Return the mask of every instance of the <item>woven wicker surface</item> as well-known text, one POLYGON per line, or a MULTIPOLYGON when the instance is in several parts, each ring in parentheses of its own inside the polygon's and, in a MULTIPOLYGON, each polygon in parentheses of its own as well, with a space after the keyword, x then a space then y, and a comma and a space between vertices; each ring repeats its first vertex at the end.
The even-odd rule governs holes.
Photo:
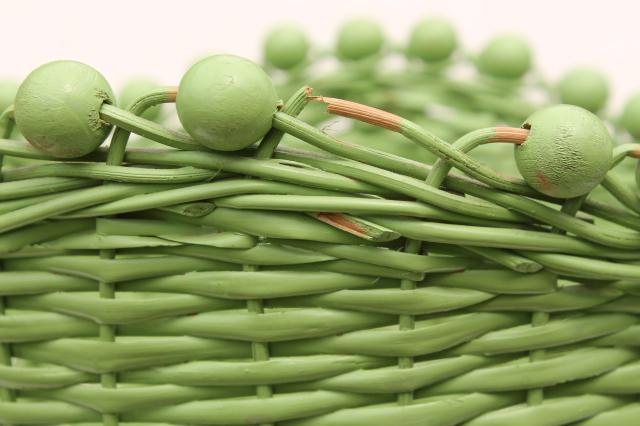
POLYGON ((271 158, 256 159, 252 149, 236 155, 202 151, 188 138, 153 126, 145 135, 182 149, 127 150, 123 166, 105 165, 106 149, 76 163, 55 162, 22 142, 1 141, 0 154, 50 161, 27 168, 5 168, 0 189, 1 316, 0 419, 4 424, 145 425, 230 425, 253 424, 302 425, 633 425, 640 413, 638 301, 640 272, 637 216, 587 200, 576 218, 539 201, 522 182, 507 181, 512 192, 500 191, 452 173, 439 190, 439 182, 425 183, 432 167, 371 149, 343 144, 312 128, 295 127, 285 113, 276 114, 281 126, 331 153, 362 161, 281 149, 271 158), (587 213, 615 219, 629 229, 592 223, 587 213))

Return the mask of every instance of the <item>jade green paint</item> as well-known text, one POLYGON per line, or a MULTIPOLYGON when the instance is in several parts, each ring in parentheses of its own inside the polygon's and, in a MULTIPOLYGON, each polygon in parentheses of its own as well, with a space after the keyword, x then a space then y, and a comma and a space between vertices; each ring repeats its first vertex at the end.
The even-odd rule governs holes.
MULTIPOLYGON (((127 81, 120 91, 118 99, 119 106, 124 109, 128 109, 132 103, 142 96, 162 86, 162 85, 146 77, 137 77, 127 81)), ((140 115, 147 120, 156 121, 162 117, 162 110, 160 104, 149 108, 140 115)))
MULTIPOLYGON (((227 386, 293 383, 302 381, 322 379, 345 373, 349 373, 355 369, 377 367, 385 363, 381 361, 363 356, 337 355, 317 355, 305 357, 277 357, 264 361, 199 361, 169 366, 122 373, 123 379, 131 383, 152 384, 172 383, 190 386, 227 386)), ((0 378, 4 378, 3 373, 0 369, 0 378)))
POLYGON ((529 185, 544 194, 558 198, 573 198, 586 194, 600 184, 612 164, 613 141, 605 125, 598 117, 586 110, 576 106, 560 104, 540 110, 530 116, 525 123, 525 127, 530 125, 530 132, 525 142, 515 148, 515 156, 518 169, 529 185))
POLYGON ((4 172, 4 181, 15 181, 40 177, 54 176, 59 177, 78 177, 104 180, 104 181, 160 183, 176 183, 202 181, 213 178, 217 173, 209 170, 196 169, 189 167, 166 170, 118 166, 107 166, 103 164, 80 163, 70 164, 57 164, 42 164, 41 166, 27 169, 23 168, 4 172))
MULTIPOLYGON (((285 133, 274 128, 272 128, 261 141, 257 149, 255 156, 258 159, 266 159, 272 157, 276 148, 277 148, 285 135, 285 133)), ((293 116, 296 117, 300 114, 310 101, 308 97, 308 86, 303 86, 296 91, 292 95, 284 104, 281 109, 281 111, 293 116)))
POLYGON ((427 62, 438 62, 449 58, 456 48, 458 44, 456 33, 452 25, 448 20, 438 17, 427 17, 416 24, 411 31, 407 48, 407 55, 410 57, 415 57, 427 62))
POLYGON ((80 62, 63 60, 51 62, 37 68, 29 74, 19 87, 15 101, 15 120, 20 131, 29 142, 42 151, 55 157, 64 159, 75 158, 91 153, 103 142, 109 133, 111 126, 100 118, 100 108, 105 103, 115 104, 112 90, 105 78, 96 70, 80 62))
POLYGON ((310 48, 310 43, 307 36, 301 28, 296 25, 290 24, 282 24, 270 30, 267 34, 265 38, 263 47, 265 60, 270 65, 283 70, 288 70, 297 66, 305 62, 310 48))
MULTIPOLYGON (((238 132, 256 132, 254 116, 237 128, 230 128, 264 105, 268 132, 261 147, 228 154, 209 150, 190 135, 135 116, 148 106, 173 100, 173 91, 152 90, 129 112, 108 104, 99 105, 101 118, 119 127, 108 151, 102 148, 76 162, 63 162, 23 141, 1 141, 0 154, 39 161, 30 168, 1 170, 0 197, 0 424, 140 425, 424 426, 633 425, 639 416, 640 276, 640 205, 631 183, 631 159, 604 178, 601 185, 622 205, 578 198, 550 199, 521 180, 505 177, 467 155, 472 148, 495 140, 496 128, 465 128, 456 142, 446 141, 409 120, 400 121, 397 135, 354 128, 341 140, 296 118, 308 101, 303 87, 277 114, 275 92, 259 67, 234 56, 231 63, 208 65, 186 78, 192 86, 182 106, 195 127, 216 123, 228 130, 217 141, 231 142, 238 132), (317 212, 334 212, 358 225, 373 227, 403 238, 395 241, 371 241, 317 220, 317 212), (130 131, 172 148, 138 151, 127 144, 130 131), (299 152, 277 146, 282 134, 299 138, 299 152), (211 103, 229 81, 240 82, 218 103, 211 103), (440 158, 432 167, 421 161, 424 154, 440 158)), ((559 105, 529 116, 530 136, 515 154, 534 171, 553 166, 558 178, 554 190, 574 190, 636 150, 633 143, 612 148, 606 128, 592 113, 574 106, 559 105)), ((514 104, 493 93, 495 105, 506 111, 514 104)), ((360 94, 354 85, 346 98, 355 100, 360 94)))
POLYGON ((435 156, 428 151, 398 134, 377 130, 366 132, 357 131, 354 129, 338 136, 339 139, 348 141, 384 152, 388 152, 397 156, 424 163, 429 164, 434 161, 435 156))
POLYGON ((584 348, 586 349, 572 351, 550 359, 531 362, 526 358, 521 358, 508 364, 491 365, 471 371, 440 383, 427 389, 425 393, 431 395, 482 392, 505 392, 542 387, 548 387, 559 384, 589 377, 593 374, 594 370, 605 371, 614 369, 636 358, 632 350, 620 348, 584 348))
POLYGON ((615 333, 626 329, 636 322, 636 317, 632 315, 613 313, 605 313, 554 319, 543 325, 533 327, 528 323, 511 327, 506 327, 486 334, 470 342, 458 347, 454 352, 458 354, 492 355, 514 353, 537 349, 557 347, 585 341, 590 339, 615 333))
POLYGON ((588 67, 580 67, 572 70, 564 75, 560 81, 558 87, 561 103, 575 105, 583 108, 595 113, 602 109, 606 104, 609 94, 609 84, 604 74, 597 69, 588 67))
MULTIPOLYGON (((494 192, 486 192, 471 190, 469 194, 501 205, 517 212, 521 212, 536 221, 548 224, 576 235, 586 240, 612 247, 625 249, 640 248, 640 235, 636 232, 626 229, 607 228, 603 229, 601 225, 597 225, 572 216, 534 200, 509 194, 494 192)), ((555 239, 557 234, 544 234, 555 239)), ((613 257, 614 253, 608 252, 607 256, 613 257)), ((616 254, 624 254, 624 249, 616 254)), ((593 252, 599 251, 595 246, 593 252)))
MULTIPOLYGON (((466 424, 470 426, 503 426, 517 424, 521 426, 558 425, 572 424, 576 421, 586 419, 602 412, 609 411, 624 405, 628 401, 613 396, 601 395, 580 395, 563 398, 548 398, 544 403, 536 405, 518 404, 499 410, 491 411, 474 419, 466 424), (540 423, 540 419, 545 419, 544 423, 540 423)), ((608 423, 612 425, 623 423, 608 423)))
POLYGON ((278 103, 276 91, 268 75, 259 66, 248 60, 234 55, 215 55, 204 59, 192 66, 182 78, 176 101, 176 106, 179 118, 186 131, 198 142, 207 147, 223 151, 233 151, 245 148, 261 139, 271 127, 271 123, 278 103))
POLYGON ((639 139, 640 137, 640 92, 630 97, 626 102, 622 113, 621 120, 622 125, 634 138, 639 139))
POLYGON ((503 34, 495 37, 488 42, 477 57, 477 67, 481 72, 495 77, 507 79, 518 79, 528 72, 531 67, 532 59, 531 49, 526 41, 518 35, 512 34, 503 34))
POLYGON ((360 60, 374 55, 380 53, 385 41, 385 37, 381 26, 375 21, 365 18, 360 18, 345 22, 340 28, 337 35, 336 46, 336 53, 339 58, 346 60, 360 60))

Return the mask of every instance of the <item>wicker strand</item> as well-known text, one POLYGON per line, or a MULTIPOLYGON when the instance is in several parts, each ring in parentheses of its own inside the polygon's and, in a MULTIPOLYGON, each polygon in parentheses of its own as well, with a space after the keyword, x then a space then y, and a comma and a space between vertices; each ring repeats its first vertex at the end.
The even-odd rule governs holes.
MULTIPOLYGON (((105 324, 101 324, 99 327, 99 335, 100 341, 115 343, 115 337, 117 330, 115 325, 105 324)), ((99 297, 106 299, 115 299, 115 285, 112 283, 101 281, 99 283, 99 297)), ((117 387, 117 377, 116 373, 108 372, 100 375, 101 388, 114 389, 117 387)), ((102 418, 103 426, 118 426, 119 422, 117 414, 103 413, 102 418)), ((115 259, 115 250, 100 250, 100 259, 115 259)))
MULTIPOLYGON (((252 357, 254 361, 268 361, 270 356, 268 343, 260 342, 251 342, 251 347, 252 357)), ((248 312, 258 315, 264 314, 264 303, 262 299, 249 299, 247 302, 247 308, 248 312)), ((256 394, 259 399, 271 398, 273 394, 272 386, 268 385, 256 385, 256 394)), ((250 272, 258 271, 258 267, 254 265, 245 265, 243 267, 243 271, 250 272)), ((273 426, 273 423, 260 423, 260 426, 273 426)))
MULTIPOLYGON (((527 404, 533 406, 542 404, 544 397, 544 388, 537 388, 535 389, 531 389, 527 391, 527 404)), ((549 322, 550 316, 547 312, 533 312, 531 322, 533 327, 543 326, 549 322)), ((531 362, 537 362, 545 359, 546 351, 542 348, 537 350, 531 351, 529 358, 531 362)))
MULTIPOLYGON (((271 128, 271 131, 263 138, 256 153, 256 157, 266 159, 271 158, 284 133, 271 128)), ((283 107, 283 110, 296 115, 300 113, 306 104, 306 86, 296 92, 287 102, 283 107)), ((267 361, 270 357, 269 344, 262 342, 251 342, 251 347, 252 357, 254 361, 267 361)), ((249 299, 247 302, 247 310, 251 313, 259 315, 264 313, 264 301, 261 299, 249 299)), ((259 399, 271 398, 273 395, 273 390, 271 386, 262 384, 256 386, 256 394, 259 399)), ((253 272, 259 270, 256 265, 244 264, 243 271, 253 272)), ((273 426, 273 423, 261 423, 261 426, 273 426)))
MULTIPOLYGON (((0 343, 0 365, 8 366, 12 366, 12 353, 10 343, 0 343)), ((16 399, 15 391, 11 388, 0 388, 0 400, 8 402, 14 402, 16 399)), ((8 119, 4 122, 3 136, 5 139, 9 137, 13 129, 13 121, 8 119)), ((0 316, 4 316, 6 307, 6 299, 4 296, 0 296, 0 316)), ((0 171, 2 170, 3 162, 3 156, 0 154, 0 171)), ((3 268, 3 263, 0 259, 0 272, 3 268)), ((12 426, 11 424, 7 424, 7 426, 12 426)), ((1 175, 0 180, 1 182, 1 175)))
MULTIPOLYGON (((11 355, 11 349, 10 344, 6 343, 0 343, 0 365, 8 366, 12 366, 11 355)), ((12 389, 2 387, 0 390, 0 400, 8 402, 13 402, 17 399, 15 393, 12 389)), ((6 297, 0 297, 0 316, 5 315, 5 311, 6 297)), ((0 272, 2 269, 1 267, 2 265, 0 261, 0 272)), ((5 424, 8 426, 12 426, 12 424, 5 424)))
MULTIPOLYGON (((116 129, 113 135, 106 161, 107 165, 119 166, 123 161, 127 144, 129 133, 122 129, 116 129)), ((99 328, 100 340, 107 342, 115 342, 117 326, 108 324, 101 324, 99 328)), ((99 294, 100 298, 111 299, 115 299, 115 284, 104 281, 100 281, 99 286, 99 294)), ((100 375, 101 388, 114 389, 117 387, 117 373, 104 373, 100 375)), ((102 418, 103 426, 118 426, 119 422, 118 415, 109 413, 103 413, 102 418)), ((114 259, 117 251, 109 249, 104 249, 99 252, 100 259, 114 259)), ((133 104, 134 113, 140 114, 147 108, 144 99, 150 96, 143 97, 143 102, 137 101, 133 104)), ((159 96, 161 100, 166 99, 162 96, 159 96)), ((157 97, 155 91, 152 96, 157 97)), ((164 94, 164 90, 162 90, 160 95, 164 94)))
MULTIPOLYGON (((561 211, 566 214, 573 216, 575 216, 579 210, 587 196, 580 197, 566 200, 562 206, 561 211)), ((542 404, 544 397, 544 389, 541 388, 527 390, 527 404, 533 406, 542 404)), ((550 314, 542 311, 533 312, 531 322, 533 327, 543 326, 550 321, 550 314)), ((544 361, 547 352, 543 349, 536 349, 538 350, 531 351, 529 356, 530 362, 544 361)), ((551 232, 562 235, 566 233, 562 229, 556 228, 552 228, 551 232)))
MULTIPOLYGON (((109 165, 121 165, 124 154, 120 154, 115 149, 120 145, 112 142, 116 141, 120 132, 116 131, 113 136, 106 162, 109 165)), ((116 326, 108 324, 101 324, 99 327, 99 337, 101 341, 115 343, 116 326)), ((115 284, 104 281, 99 281, 99 297, 106 299, 115 299, 115 284)), ((100 375, 100 383, 102 388, 109 389, 115 389, 117 386, 117 377, 116 373, 108 372, 100 375)), ((102 420, 103 426, 118 426, 119 422, 118 415, 109 413, 102 413, 102 420)), ((99 250, 99 255, 101 259, 114 259, 116 254, 115 250, 107 249, 99 250)), ((124 144, 126 146, 126 139, 124 144)))
MULTIPOLYGON (((129 108, 132 114, 140 115, 150 107, 157 104, 168 102, 174 102, 177 89, 173 87, 161 88, 144 95, 136 100, 129 108)), ((114 132, 109 149, 106 161, 106 165, 117 166, 121 165, 125 157, 126 147, 130 133, 121 128, 117 128, 114 132)), ((99 329, 100 331, 100 340, 107 342, 115 342, 115 338, 118 326, 105 324, 101 324, 99 329)), ((99 283, 99 292, 100 298, 115 299, 115 284, 103 281, 99 283)), ((117 373, 105 373, 100 375, 101 383, 101 387, 114 390, 117 386, 117 373)), ((102 417, 103 426, 118 426, 119 422, 117 414, 104 413, 102 417)), ((104 249, 100 251, 100 259, 114 259, 117 251, 109 249, 104 249)))
MULTIPOLYGON (((415 327, 414 315, 402 314, 399 317, 399 330, 413 330, 415 327)), ((409 239, 405 242, 404 252, 413 254, 420 253, 421 241, 409 239)), ((399 405, 407 405, 412 403, 414 396, 412 391, 399 393, 397 397, 397 401, 399 405)), ((398 367, 401 369, 413 368, 414 362, 412 357, 398 357, 398 367)), ((404 279, 399 283, 402 290, 416 290, 416 285, 415 281, 404 279)))

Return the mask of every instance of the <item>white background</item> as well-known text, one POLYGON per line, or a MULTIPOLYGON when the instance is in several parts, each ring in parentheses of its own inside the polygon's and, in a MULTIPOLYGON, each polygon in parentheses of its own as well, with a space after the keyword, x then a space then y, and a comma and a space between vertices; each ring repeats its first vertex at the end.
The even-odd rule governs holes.
POLYGON ((336 27, 354 14, 379 19, 393 43, 403 43, 414 21, 423 16, 434 14, 447 17, 455 24, 462 44, 474 52, 495 32, 516 30, 527 37, 534 49, 536 65, 554 80, 570 67, 579 64, 591 64, 600 67, 611 79, 614 114, 626 97, 640 88, 640 2, 632 0, 583 1, 575 0, 513 0, 455 1, 309 0, 303 1, 283 0, 271 1, 127 0, 93 1, 71 0, 42 1, 28 0, 0 0, 2 45, 0 77, 23 78, 31 69, 47 61, 58 59, 74 59, 88 63, 102 72, 116 91, 130 75, 149 75, 163 84, 176 85, 187 66, 197 57, 209 52, 233 53, 259 60, 262 36, 269 27, 284 20, 300 23, 316 43, 327 47, 333 43, 336 27))

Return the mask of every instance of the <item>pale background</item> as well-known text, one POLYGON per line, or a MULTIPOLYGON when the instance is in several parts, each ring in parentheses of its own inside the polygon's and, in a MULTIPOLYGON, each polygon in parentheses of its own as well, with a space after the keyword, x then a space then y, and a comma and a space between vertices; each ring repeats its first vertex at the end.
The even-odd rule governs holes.
POLYGON ((420 1, 344 0, 210 1, 188 0, 173 1, 129 0, 94 1, 70 0, 43 1, 27 0, 0 0, 2 45, 0 78, 11 76, 20 79, 39 64, 56 59, 73 59, 88 63, 102 72, 117 92, 127 77, 135 75, 150 75, 163 84, 176 85, 185 69, 195 58, 208 52, 233 53, 259 60, 262 36, 268 28, 282 21, 296 22, 305 27, 312 40, 323 46, 331 46, 339 23, 354 15, 368 16, 379 20, 393 42, 402 44, 414 22, 422 16, 434 14, 447 17, 456 25, 460 40, 467 49, 475 51, 495 32, 516 30, 528 38, 535 51, 535 62, 552 81, 570 67, 579 64, 591 64, 600 67, 610 78, 614 114, 629 94, 640 89, 640 2, 632 0, 583 1, 575 0, 548 0, 420 1))

